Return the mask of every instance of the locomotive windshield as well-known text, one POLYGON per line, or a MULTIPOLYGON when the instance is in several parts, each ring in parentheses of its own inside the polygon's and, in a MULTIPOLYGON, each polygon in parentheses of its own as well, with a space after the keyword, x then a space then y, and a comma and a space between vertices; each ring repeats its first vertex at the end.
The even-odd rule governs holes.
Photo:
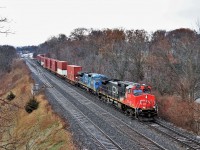
POLYGON ((142 90, 138 89, 134 89, 136 90, 133 90, 133 94, 136 96, 141 95, 143 93, 142 90))
POLYGON ((142 91, 145 93, 151 93, 151 92, 150 88, 146 88, 142 91))

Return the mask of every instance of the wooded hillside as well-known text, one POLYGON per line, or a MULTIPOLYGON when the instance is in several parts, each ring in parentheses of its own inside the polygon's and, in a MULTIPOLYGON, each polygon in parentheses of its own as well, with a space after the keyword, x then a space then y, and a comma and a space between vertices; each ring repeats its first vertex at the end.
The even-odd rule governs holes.
POLYGON ((155 90, 156 90, 162 95, 179 95, 183 100, 192 101, 199 97, 200 83, 200 35, 195 31, 188 29, 178 29, 170 31, 159 30, 151 34, 150 34, 143 30, 106 29, 100 30, 78 28, 71 32, 70 36, 68 37, 62 34, 57 37, 53 37, 41 44, 37 50, 37 53, 47 53, 50 57, 67 61, 71 64, 81 65, 87 71, 102 73, 114 78, 138 82, 143 82, 151 84, 155 90))
POLYGON ((5 73, 0 79, 0 142, 0 150, 18 150, 47 149, 57 149, 61 150, 70 149, 68 150, 78 149, 73 145, 75 145, 72 138, 72 134, 66 130, 68 126, 65 122, 56 115, 51 108, 42 91, 35 97, 39 103, 39 108, 31 113, 26 113, 25 106, 32 96, 31 92, 31 88, 33 84, 33 81, 29 70, 25 63, 21 60, 14 60, 10 73, 5 73), (13 100, 8 100, 7 97, 11 91, 15 96, 13 100))

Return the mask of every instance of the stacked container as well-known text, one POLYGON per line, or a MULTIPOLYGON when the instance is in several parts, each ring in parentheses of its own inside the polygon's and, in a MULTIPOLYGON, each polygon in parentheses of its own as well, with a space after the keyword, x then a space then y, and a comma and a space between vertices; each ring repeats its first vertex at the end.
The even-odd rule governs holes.
POLYGON ((67 74, 67 78, 72 81, 76 81, 78 76, 78 72, 82 71, 82 67, 80 66, 72 65, 68 65, 67 68, 68 73, 67 74))
POLYGON ((51 67, 51 58, 47 58, 47 67, 50 71, 51 67))
POLYGON ((40 56, 41 60, 41 65, 44 66, 45 58, 45 57, 40 56))
POLYGON ((39 54, 39 56, 45 57, 45 54, 39 54))
POLYGON ((48 68, 48 58, 46 57, 44 57, 44 68, 48 68))
POLYGON ((41 63, 41 56, 39 55, 37 55, 37 61, 41 63))
POLYGON ((63 76, 67 76, 67 62, 65 61, 57 61, 57 72, 58 74, 63 76))
POLYGON ((53 72, 57 72, 57 64, 58 60, 54 59, 51 59, 51 71, 53 72))

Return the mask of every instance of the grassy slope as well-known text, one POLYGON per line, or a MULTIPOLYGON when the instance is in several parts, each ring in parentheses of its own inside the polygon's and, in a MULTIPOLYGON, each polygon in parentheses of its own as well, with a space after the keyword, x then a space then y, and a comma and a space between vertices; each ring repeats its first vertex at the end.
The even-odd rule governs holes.
POLYGON ((4 113, 7 118, 10 118, 6 124, 13 125, 7 129, 10 131, 5 131, 0 138, 0 144, 7 144, 1 141, 9 139, 7 143, 12 143, 8 146, 19 149, 39 149, 43 150, 46 149, 50 149, 54 150, 61 149, 65 150, 68 149, 76 149, 73 142, 71 134, 64 129, 66 125, 57 115, 52 112, 51 108, 45 98, 44 94, 40 94, 36 97, 39 102, 39 108, 30 114, 25 111, 24 106, 31 96, 31 86, 33 82, 30 76, 29 70, 27 68, 24 63, 20 61, 16 61, 12 71, 4 77, 0 79, 0 94, 1 98, 5 98, 7 94, 11 91, 17 96, 11 103, 11 104, 6 104, 0 103, 1 108, 5 109, 4 113), (12 104, 18 105, 18 107, 11 105, 12 104), (10 105, 9 109, 7 109, 10 105))

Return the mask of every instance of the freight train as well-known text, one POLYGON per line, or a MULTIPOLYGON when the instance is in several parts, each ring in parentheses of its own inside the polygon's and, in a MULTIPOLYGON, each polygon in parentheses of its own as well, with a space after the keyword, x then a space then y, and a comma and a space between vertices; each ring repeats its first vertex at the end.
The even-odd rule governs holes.
POLYGON ((158 110, 155 98, 155 96, 151 94, 151 87, 145 84, 141 84, 133 82, 126 81, 122 81, 115 79, 108 78, 106 75, 95 73, 82 72, 82 67, 75 65, 69 65, 67 61, 62 61, 46 57, 44 54, 38 54, 37 59, 38 63, 43 67, 48 70, 60 77, 63 78, 72 84, 83 88, 99 97, 99 99, 108 101, 112 103, 123 111, 127 114, 136 118, 137 119, 145 118, 152 119, 157 116, 158 110))

